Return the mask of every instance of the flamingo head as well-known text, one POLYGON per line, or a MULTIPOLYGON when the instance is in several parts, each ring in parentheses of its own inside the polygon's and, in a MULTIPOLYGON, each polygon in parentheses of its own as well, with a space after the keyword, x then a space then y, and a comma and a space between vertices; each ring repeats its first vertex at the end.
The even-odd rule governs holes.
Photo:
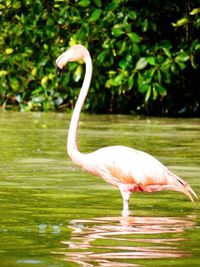
POLYGON ((56 62, 57 72, 58 76, 60 76, 60 74, 63 68, 67 63, 68 62, 72 62, 82 60, 84 60, 88 53, 89 53, 87 49, 82 45, 74 45, 71 47, 57 58, 56 62))

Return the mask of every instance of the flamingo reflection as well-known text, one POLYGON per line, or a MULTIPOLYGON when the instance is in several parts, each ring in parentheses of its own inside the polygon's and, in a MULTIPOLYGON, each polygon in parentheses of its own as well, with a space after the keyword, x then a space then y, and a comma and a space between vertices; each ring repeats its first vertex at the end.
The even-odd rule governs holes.
POLYGON ((194 216, 188 216, 184 218, 168 217, 107 217, 84 220, 72 220, 69 227, 72 229, 71 241, 62 241, 63 245, 67 245, 67 251, 61 253, 66 261, 73 262, 81 266, 87 267, 94 266, 110 267, 115 266, 125 267, 134 266, 143 266, 133 263, 133 260, 141 259, 172 258, 184 257, 189 255, 189 253, 179 249, 181 242, 185 241, 182 233, 188 228, 195 227, 194 216), (174 238, 174 233, 176 233, 176 237, 174 238))

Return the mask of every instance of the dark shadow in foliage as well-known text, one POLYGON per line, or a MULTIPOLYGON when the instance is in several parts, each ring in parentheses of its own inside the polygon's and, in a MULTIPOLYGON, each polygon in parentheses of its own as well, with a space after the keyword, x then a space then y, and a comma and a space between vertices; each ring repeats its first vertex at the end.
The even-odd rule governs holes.
POLYGON ((16 107, 21 110, 71 110, 76 100, 84 73, 84 64, 70 64, 61 79, 57 79, 54 64, 56 57, 74 43, 80 43, 87 46, 91 53, 94 65, 94 74, 89 95, 84 107, 85 111, 96 113, 116 113, 181 116, 200 116, 200 102, 199 91, 200 77, 199 73, 200 51, 199 35, 200 27, 200 10, 199 1, 195 0, 174 1, 142 0, 131 1, 117 0, 108 1, 96 0, 64 1, 3 1, 0 5, 1 16, 0 43, 2 54, 0 61, 0 105, 5 108, 11 108, 16 107))

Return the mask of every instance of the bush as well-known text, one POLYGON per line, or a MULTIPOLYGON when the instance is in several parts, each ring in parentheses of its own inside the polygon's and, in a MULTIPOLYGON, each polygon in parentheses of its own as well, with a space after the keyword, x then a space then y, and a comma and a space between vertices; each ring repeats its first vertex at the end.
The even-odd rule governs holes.
POLYGON ((81 43, 87 46, 91 53, 94 65, 94 74, 89 96, 84 107, 85 111, 100 113, 146 113, 156 115, 200 115, 200 83, 199 74, 200 44, 199 40, 200 20, 200 9, 197 1, 185 0, 175 4, 173 0, 161 2, 156 0, 143 1, 112 0, 107 2, 100 0, 82 0, 78 1, 60 0, 50 1, 6 0, 0 3, 0 20, 1 24, 0 45, 2 53, 0 60, 0 83, 1 105, 5 108, 12 108, 16 106, 23 110, 52 110, 71 109, 76 101, 84 72, 84 65, 74 63, 68 65, 65 75, 59 80, 56 76, 54 64, 56 57, 72 44, 81 43))

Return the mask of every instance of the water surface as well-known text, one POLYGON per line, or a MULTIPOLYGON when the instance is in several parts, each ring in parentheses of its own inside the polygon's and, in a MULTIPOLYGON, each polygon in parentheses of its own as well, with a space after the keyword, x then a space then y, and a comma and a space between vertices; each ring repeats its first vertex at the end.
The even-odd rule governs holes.
MULTIPOLYGON (((70 266, 162 266, 199 266, 200 258, 200 223, 199 202, 195 209, 188 199, 180 193, 165 191, 153 194, 143 193, 133 193, 130 205, 132 212, 130 217, 126 218, 121 217, 122 200, 119 191, 98 178, 86 173, 72 163, 66 155, 65 148, 70 115, 49 113, 30 113, 0 112, 0 212, 0 252, 1 266, 15 267, 34 266, 44 267, 49 266, 55 267, 70 266)), ((144 118, 132 116, 109 116, 81 115, 79 138, 79 145, 82 151, 89 152, 104 146, 121 144, 145 151, 155 156, 165 164, 173 171, 187 181, 199 196, 200 190, 199 174, 200 170, 200 119, 172 119, 144 118)))

